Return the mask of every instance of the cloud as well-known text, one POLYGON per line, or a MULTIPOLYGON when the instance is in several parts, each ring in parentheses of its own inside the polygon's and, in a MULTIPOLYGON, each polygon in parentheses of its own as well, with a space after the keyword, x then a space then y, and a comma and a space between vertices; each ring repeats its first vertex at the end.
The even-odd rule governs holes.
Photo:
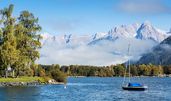
MULTIPOLYGON (((127 51, 129 39, 119 39, 115 42, 111 41, 103 40, 95 45, 74 45, 73 47, 72 43, 70 44, 71 45, 62 43, 51 41, 53 42, 48 42, 48 44, 45 44, 40 51, 41 55, 41 57, 38 61, 38 63, 45 64, 52 64, 69 65, 73 64, 90 65, 102 66, 105 65, 117 64, 122 63, 128 60, 127 51)), ((136 58, 140 58, 138 56, 143 53, 146 52, 154 46, 154 43, 150 41, 145 40, 147 41, 132 39, 131 43, 131 48, 130 53, 134 58, 136 61, 136 58)))
POLYGON ((85 46, 81 46, 74 49, 69 48, 61 49, 55 50, 57 49, 49 49, 46 51, 41 51, 44 52, 43 54, 47 54, 45 56, 40 58, 39 62, 45 64, 58 64, 56 63, 63 65, 79 64, 86 65, 108 65, 112 64, 121 63, 124 61, 126 61, 125 57, 121 57, 117 55, 113 55, 110 53, 106 52, 99 47, 94 48, 96 47, 85 46), (46 52, 48 52, 48 53, 44 53, 46 52))
POLYGON ((166 3, 165 5, 166 0, 121 0, 116 6, 115 4, 116 9, 123 12, 131 14, 145 14, 149 15, 150 14, 166 14, 171 13, 171 7, 166 5, 166 3))

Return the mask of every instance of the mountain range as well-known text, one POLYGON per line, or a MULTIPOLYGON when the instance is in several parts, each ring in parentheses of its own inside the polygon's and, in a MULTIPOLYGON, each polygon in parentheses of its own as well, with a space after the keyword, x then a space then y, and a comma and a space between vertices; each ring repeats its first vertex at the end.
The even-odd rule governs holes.
POLYGON ((52 35, 48 33, 46 33, 42 34, 43 39, 41 40, 42 44, 42 48, 40 50, 41 56, 39 60, 38 59, 38 63, 45 64, 58 64, 56 63, 63 65, 78 64, 87 65, 107 65, 123 63, 129 59, 131 59, 134 61, 139 60, 142 55, 151 51, 156 46, 170 35, 170 32, 161 30, 153 26, 150 22, 146 21, 145 23, 139 24, 137 23, 129 25, 123 25, 115 27, 108 31, 108 32, 85 35, 63 34, 65 35, 59 34, 61 35, 52 35), (128 48, 128 44, 130 44, 130 54, 128 57, 127 52, 128 48))
POLYGON ((150 63, 160 65, 170 65, 171 63, 171 36, 170 36, 167 38, 158 45, 153 48, 152 51, 147 53, 143 55, 137 63, 140 64, 148 64, 150 63))

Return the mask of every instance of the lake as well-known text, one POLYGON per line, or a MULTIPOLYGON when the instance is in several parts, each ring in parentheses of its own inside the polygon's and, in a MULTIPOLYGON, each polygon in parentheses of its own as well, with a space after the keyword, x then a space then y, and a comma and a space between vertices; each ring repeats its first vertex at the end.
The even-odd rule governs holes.
POLYGON ((77 78, 69 77, 68 80, 67 88, 65 89, 63 85, 44 85, 38 86, 18 87, 1 87, 0 90, 0 97, 1 101, 138 101, 171 101, 171 78, 144 77, 140 78, 133 78, 132 81, 136 81, 144 83, 148 85, 149 89, 145 91, 126 91, 122 90, 121 86, 123 79, 124 78, 118 77, 105 78, 95 77, 91 77, 77 78))

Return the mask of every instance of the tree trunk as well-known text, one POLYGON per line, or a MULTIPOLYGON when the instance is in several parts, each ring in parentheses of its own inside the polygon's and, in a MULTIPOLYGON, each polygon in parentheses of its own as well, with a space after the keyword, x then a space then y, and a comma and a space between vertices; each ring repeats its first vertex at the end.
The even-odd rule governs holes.
POLYGON ((15 72, 16 71, 12 70, 12 75, 13 79, 15 76, 15 72))
POLYGON ((5 70, 5 78, 9 77, 8 76, 8 73, 6 68, 5 70))

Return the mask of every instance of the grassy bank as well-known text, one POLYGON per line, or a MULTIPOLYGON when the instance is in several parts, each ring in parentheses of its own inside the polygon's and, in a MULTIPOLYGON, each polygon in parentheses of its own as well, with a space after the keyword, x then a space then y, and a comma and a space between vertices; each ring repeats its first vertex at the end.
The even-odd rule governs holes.
POLYGON ((45 81, 47 80, 43 77, 20 77, 16 78, 0 78, 0 82, 33 82, 37 81, 43 83, 47 82, 45 81))

